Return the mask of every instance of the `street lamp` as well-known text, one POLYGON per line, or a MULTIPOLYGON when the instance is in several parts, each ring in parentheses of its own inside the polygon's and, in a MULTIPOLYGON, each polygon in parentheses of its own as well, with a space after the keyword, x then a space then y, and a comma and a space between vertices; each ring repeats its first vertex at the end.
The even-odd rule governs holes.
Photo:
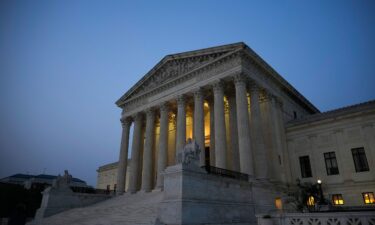
POLYGON ((317 181, 317 183, 319 194, 319 204, 321 205, 325 203, 323 192, 322 187, 322 182, 319 178, 317 181))

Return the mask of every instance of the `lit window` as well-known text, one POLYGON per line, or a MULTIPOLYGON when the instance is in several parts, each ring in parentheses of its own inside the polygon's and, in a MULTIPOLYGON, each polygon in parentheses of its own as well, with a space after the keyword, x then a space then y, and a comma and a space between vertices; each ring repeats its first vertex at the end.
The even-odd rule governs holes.
POLYGON ((326 152, 328 153, 324 153, 325 162, 326 166, 327 175, 335 175, 339 174, 339 172, 336 158, 335 153, 336 152, 326 152))
POLYGON ((307 201, 307 205, 310 206, 314 206, 315 204, 315 200, 313 196, 309 196, 307 201))
POLYGON ((335 205, 342 205, 344 204, 344 200, 343 199, 342 194, 333 194, 332 197, 332 204, 335 205))
POLYGON ((366 156, 365 151, 363 147, 359 148, 352 149, 352 154, 354 162, 356 172, 360 172, 369 171, 369 167, 368 165, 366 156))
POLYGON ((275 201, 275 205, 277 209, 282 209, 282 202, 281 198, 276 198, 275 201))
POLYGON ((362 193, 365 205, 366 204, 375 204, 375 200, 374 193, 372 192, 365 192, 367 193, 362 193))

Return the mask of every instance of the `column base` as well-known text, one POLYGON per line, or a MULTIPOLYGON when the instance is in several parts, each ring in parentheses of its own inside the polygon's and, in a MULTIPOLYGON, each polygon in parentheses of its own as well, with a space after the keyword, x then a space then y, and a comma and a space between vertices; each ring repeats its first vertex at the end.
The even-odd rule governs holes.
POLYGON ((164 188, 158 187, 154 189, 150 192, 154 192, 152 193, 157 192, 161 192, 164 190, 162 189, 164 188))

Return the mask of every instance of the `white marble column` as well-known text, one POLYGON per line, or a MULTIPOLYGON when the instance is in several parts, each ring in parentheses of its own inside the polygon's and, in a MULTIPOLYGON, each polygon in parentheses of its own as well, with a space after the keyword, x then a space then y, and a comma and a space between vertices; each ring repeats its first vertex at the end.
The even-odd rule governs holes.
POLYGON ((194 133, 193 137, 200 148, 201 149, 200 156, 200 166, 204 166, 205 164, 205 152, 204 131, 204 108, 203 93, 201 89, 199 89, 194 92, 194 133))
POLYGON ((120 151, 118 168, 117 177, 117 185, 116 194, 118 195, 123 194, 125 190, 126 176, 127 169, 128 155, 129 137, 129 133, 131 124, 131 120, 128 118, 123 118, 122 120, 121 118, 122 127, 122 131, 121 144, 120 151))
POLYGON ((159 189, 163 189, 164 180, 163 178, 163 174, 162 174, 167 165, 168 157, 168 135, 169 115, 169 111, 168 105, 165 103, 160 106, 160 130, 158 159, 157 172, 157 177, 156 188, 159 189))
POLYGON ((277 132, 280 137, 278 140, 280 141, 282 155, 285 157, 282 157, 282 162, 284 167, 284 171, 285 177, 287 183, 291 183, 294 182, 292 178, 291 162, 289 157, 287 144, 287 140, 285 130, 286 130, 284 125, 283 114, 284 110, 283 109, 283 104, 281 99, 277 97, 273 96, 272 101, 273 108, 274 110, 277 123, 277 128, 278 126, 277 132))
POLYGON ((155 115, 154 110, 150 109, 146 111, 146 125, 145 142, 145 146, 143 155, 142 174, 142 181, 141 190, 147 192, 151 191, 152 190, 153 160, 153 148, 155 132, 155 126, 154 128, 155 122, 155 115))
POLYGON ((177 122, 176 141, 176 161, 178 160, 177 157, 179 152, 184 148, 186 141, 186 114, 185 101, 185 97, 183 96, 178 96, 177 99, 177 122))
POLYGON ((137 192, 138 186, 139 169, 140 156, 142 143, 142 128, 143 114, 139 113, 135 115, 134 120, 134 128, 132 145, 131 160, 130 176, 129 185, 129 193, 133 193, 137 192))
POLYGON ((264 143, 263 131, 262 130, 260 110, 259 101, 259 86, 252 82, 250 89, 250 99, 251 121, 251 129, 254 144, 255 161, 255 165, 256 177, 260 179, 266 179, 268 174, 267 157, 266 151, 264 143))
POLYGON ((253 155, 251 147, 250 132, 249 116, 248 109, 248 103, 246 85, 246 80, 243 74, 239 74, 234 77, 235 88, 236 92, 237 119, 238 135, 239 152, 240 158, 240 171, 250 175, 254 175, 253 159, 253 155))
POLYGON ((268 125, 269 133, 271 134, 274 158, 274 160, 270 161, 270 168, 272 169, 273 177, 279 179, 285 183, 286 181, 286 171, 283 146, 282 141, 281 128, 278 119, 278 112, 276 104, 276 97, 269 92, 265 91, 265 102, 267 110, 267 118, 269 118, 269 127, 268 125))
POLYGON ((214 100, 214 109, 215 131, 215 151, 216 167, 226 169, 226 150, 227 146, 226 137, 225 116, 224 105, 224 91, 223 84, 221 81, 213 84, 214 100))
POLYGON ((208 102, 209 106, 210 122, 210 164, 211 166, 215 166, 215 135, 214 110, 214 104, 213 99, 210 99, 208 102))
POLYGON ((234 91, 227 96, 229 108, 229 120, 230 140, 231 150, 232 166, 231 170, 236 171, 240 171, 240 158, 239 154, 238 137, 237 115, 237 110, 236 101, 235 90, 232 90, 234 91))

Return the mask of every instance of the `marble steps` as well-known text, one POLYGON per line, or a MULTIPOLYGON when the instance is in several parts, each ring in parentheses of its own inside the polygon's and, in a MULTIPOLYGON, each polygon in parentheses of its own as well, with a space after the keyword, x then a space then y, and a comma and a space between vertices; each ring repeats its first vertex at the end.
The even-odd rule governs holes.
POLYGON ((50 225, 124 225, 151 225, 155 223, 159 203, 162 199, 163 192, 140 193, 134 194, 125 194, 87 207, 71 209, 31 224, 50 225))

